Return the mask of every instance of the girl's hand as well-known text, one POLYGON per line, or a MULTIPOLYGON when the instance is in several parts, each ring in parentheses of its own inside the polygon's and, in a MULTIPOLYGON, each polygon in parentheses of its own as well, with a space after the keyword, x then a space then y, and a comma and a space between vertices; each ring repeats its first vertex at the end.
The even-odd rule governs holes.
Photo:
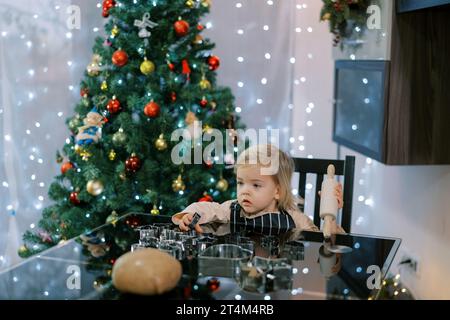
MULTIPOLYGON (((335 195, 337 199, 338 203, 338 207, 339 209, 343 208, 344 203, 343 198, 343 188, 341 183, 340 182, 336 185, 335 190, 335 195)), ((321 191, 318 192, 319 196, 321 195, 321 191)))
POLYGON ((341 183, 337 183, 339 184, 335 187, 335 194, 338 202, 338 206, 340 209, 343 208, 344 203, 343 198, 343 188, 341 183))
MULTIPOLYGON (((192 213, 187 213, 181 218, 178 225, 181 231, 189 231, 190 229, 189 225, 192 221, 194 214, 192 213)), ((199 233, 203 233, 203 230, 202 230, 198 223, 194 226, 195 228, 195 230, 199 233)))

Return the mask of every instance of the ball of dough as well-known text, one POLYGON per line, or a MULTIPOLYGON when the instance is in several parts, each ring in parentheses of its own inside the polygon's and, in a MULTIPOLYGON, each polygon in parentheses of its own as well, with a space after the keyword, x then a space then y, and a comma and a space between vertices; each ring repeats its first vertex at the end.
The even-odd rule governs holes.
POLYGON ((127 253, 121 256, 115 263, 112 270, 112 280, 114 285, 119 291, 136 294, 145 295, 152 295, 161 294, 174 288, 177 284, 182 274, 182 267, 179 261, 165 252, 150 248, 146 248, 127 253))

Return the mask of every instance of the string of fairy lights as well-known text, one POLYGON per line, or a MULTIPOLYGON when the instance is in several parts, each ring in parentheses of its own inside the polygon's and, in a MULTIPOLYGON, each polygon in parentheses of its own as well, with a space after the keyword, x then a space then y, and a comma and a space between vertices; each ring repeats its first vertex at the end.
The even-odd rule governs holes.
MULTIPOLYGON (((42 154, 42 146, 35 145, 28 148, 29 151, 28 158, 33 164, 26 164, 23 168, 30 172, 29 176, 29 180, 25 188, 30 189, 36 194, 33 202, 33 206, 36 211, 41 210, 48 199, 46 197, 46 192, 51 178, 51 174, 45 173, 41 165, 47 162, 46 155, 42 154), (39 188, 33 188, 36 184, 39 188)), ((20 97, 17 102, 17 107, 22 107, 27 104, 38 103, 41 95, 46 95, 51 94, 51 88, 44 86, 41 90, 33 89, 24 92, 24 96, 20 97)), ((37 136, 44 137, 44 140, 39 139, 39 143, 48 143, 52 138, 50 133, 42 133, 46 128, 42 126, 41 121, 37 120, 26 123, 25 134, 31 138, 37 136)), ((44 65, 27 69, 24 79, 19 77, 15 78, 15 83, 19 84, 25 80, 31 81, 39 75, 47 74, 52 66, 44 65)), ((48 45, 46 42, 38 43, 32 40, 30 36, 22 32, 18 37, 28 52, 32 53, 33 48, 38 47, 44 50, 48 45)), ((71 110, 60 110, 55 112, 59 123, 63 126, 64 117, 71 110)), ((15 140, 12 132, 4 132, 4 143, 14 144, 15 140)), ((66 66, 72 74, 78 65, 72 58, 66 61, 66 66)), ((305 150, 305 137, 302 135, 298 137, 299 144, 298 148, 301 152, 305 150)), ((70 43, 73 39, 73 34, 70 30, 64 33, 64 43, 70 43)), ((15 214, 17 204, 7 203, 5 209, 11 214, 15 214)), ((302 76, 293 80, 295 87, 306 82, 306 77, 302 76)), ((76 95, 78 85, 74 84, 68 84, 67 87, 71 94, 76 95)), ((10 33, 8 30, 0 30, 1 37, 5 38, 18 36, 10 33)), ((309 102, 305 111, 310 114, 314 108, 314 102, 309 102)), ((265 76, 260 79, 261 85, 266 86, 270 80, 265 76)), ((57 12, 65 9, 64 5, 56 4, 53 9, 57 12)), ((36 14, 32 15, 33 20, 46 19, 44 15, 36 14)), ((295 4, 297 10, 307 9, 307 4, 295 4)), ((240 37, 245 35, 244 28, 240 28, 235 31, 240 37)), ((269 24, 263 24, 260 28, 264 31, 269 31, 271 28, 269 24)), ((272 54, 269 52, 264 52, 264 58, 268 60, 272 60, 272 54)), ((237 63, 245 64, 245 60, 241 55, 236 58, 237 63)), ((293 66, 297 60, 293 54, 288 60, 293 66)), ((235 5, 236 10, 243 8, 243 2, 236 2, 235 5)), ((268 123, 267 128, 272 128, 270 116, 263 119, 268 123)), ((10 184, 6 179, 2 183, 2 188, 9 188, 10 184)), ((204 24, 208 30, 213 27, 213 23, 209 21, 204 24)), ((237 83, 238 88, 244 88, 245 82, 238 80, 237 83)), ((264 103, 263 98, 256 98, 256 104, 260 105, 264 103)), ((92 28, 92 33, 97 33, 102 29, 96 26, 92 28)), ((295 27, 295 33, 302 33, 302 27, 295 27)), ((237 106, 235 110, 237 114, 242 112, 242 107, 237 106)), ((267 6, 274 6, 274 1, 266 1, 267 6)), ((288 109, 292 111, 294 107, 292 102, 288 104, 288 109)), ((311 120, 307 120, 306 125, 310 127, 313 124, 311 120)), ((307 26, 305 30, 312 33, 312 27, 307 26)), ((35 223, 30 223, 31 230, 36 227, 35 223)), ((102 4, 98 2, 95 7, 101 8, 102 4)), ((70 143, 70 139, 68 136, 64 142, 70 143)), ((295 139, 291 137, 289 142, 294 143, 295 139)), ((312 55, 310 52, 307 57, 312 60, 312 55)), ((0 116, 4 112, 3 108, 0 108, 0 116)), ((157 1, 155 0, 152 5, 157 6, 157 1)), ((122 6, 119 1, 117 6, 122 6)), ((306 188, 311 189, 310 184, 306 188)), ((308 155, 309 159, 314 156, 308 155)), ((180 122, 180 126, 185 125, 180 122)), ((138 4, 137 0, 133 3, 138 4)), ((4 154, 6 157, 11 155, 4 154)))

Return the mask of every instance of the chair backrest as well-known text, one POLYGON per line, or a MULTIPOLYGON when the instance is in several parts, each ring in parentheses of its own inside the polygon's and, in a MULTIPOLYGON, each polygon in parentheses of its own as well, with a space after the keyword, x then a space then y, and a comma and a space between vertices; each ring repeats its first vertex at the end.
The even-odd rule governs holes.
MULTIPOLYGON (((342 227, 346 232, 350 232, 351 226, 352 204, 354 180, 355 160, 355 156, 346 156, 345 160, 325 159, 293 158, 295 165, 295 172, 299 172, 299 182, 298 195, 305 199, 305 193, 307 174, 317 174, 314 200, 314 224, 320 228, 320 199, 318 192, 321 188, 323 179, 326 174, 328 165, 332 163, 335 167, 335 175, 344 177, 343 188, 343 195, 344 205, 342 209, 341 221, 340 223, 342 227)), ((304 206, 300 208, 304 213, 304 206)))

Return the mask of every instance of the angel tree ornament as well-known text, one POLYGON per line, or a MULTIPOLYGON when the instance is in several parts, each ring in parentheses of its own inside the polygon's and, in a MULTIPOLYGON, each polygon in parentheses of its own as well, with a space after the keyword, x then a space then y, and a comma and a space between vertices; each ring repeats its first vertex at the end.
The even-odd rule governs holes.
POLYGON ((140 29, 138 35, 141 38, 147 38, 151 36, 151 32, 147 30, 147 28, 151 28, 151 29, 157 26, 158 26, 158 24, 150 20, 150 12, 149 14, 148 12, 143 15, 142 20, 139 20, 137 18, 134 22, 134 26, 138 27, 140 29))

